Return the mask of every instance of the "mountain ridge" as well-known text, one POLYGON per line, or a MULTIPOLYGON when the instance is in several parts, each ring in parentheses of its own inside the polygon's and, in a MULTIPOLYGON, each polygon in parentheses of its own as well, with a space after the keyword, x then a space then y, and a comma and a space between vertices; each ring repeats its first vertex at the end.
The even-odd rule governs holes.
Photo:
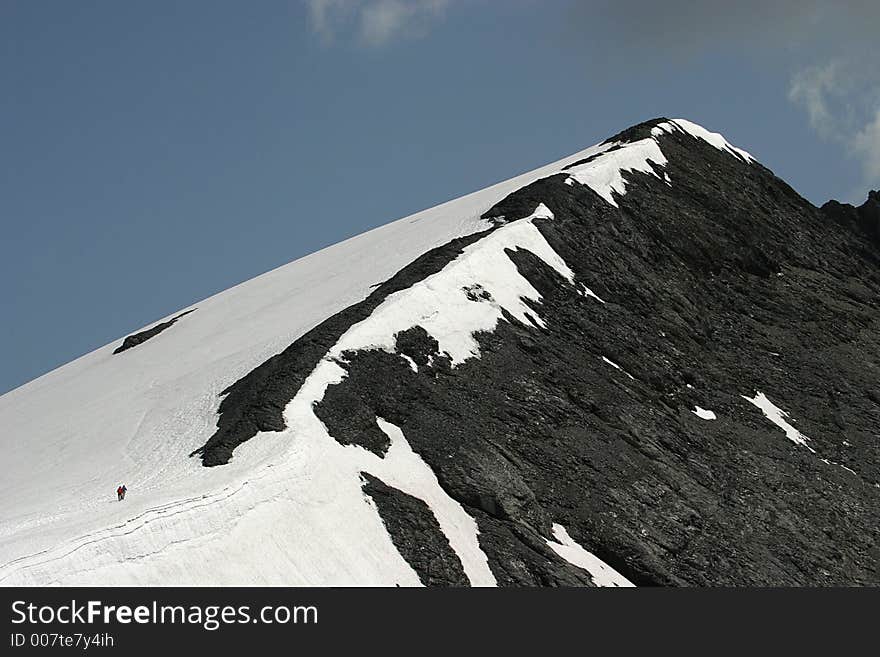
POLYGON ((7 440, 6 449, 27 472, 59 472, 58 450, 94 462, 90 444, 69 430, 119 398, 111 429, 93 444, 124 444, 101 453, 98 473, 134 463, 124 474, 139 515, 123 507, 93 504, 96 488, 69 477, 59 486, 72 499, 47 522, 39 503, 7 515, 0 541, 0 582, 269 583, 484 585, 810 585, 878 583, 880 484, 878 369, 878 246, 862 228, 869 210, 817 209, 743 150, 691 122, 660 117, 553 164, 425 214, 413 224, 394 222, 341 249, 357 259, 324 255, 266 275, 272 290, 246 284, 199 304, 199 312, 124 354, 98 353, 85 369, 64 376, 82 381, 83 395, 43 420, 34 413, 69 389, 24 401, 0 397, 0 417, 15 435, 37 434, 47 445, 29 451, 7 440), (377 270, 375 252, 393 259, 377 270), (273 336, 255 346, 253 332, 273 336))

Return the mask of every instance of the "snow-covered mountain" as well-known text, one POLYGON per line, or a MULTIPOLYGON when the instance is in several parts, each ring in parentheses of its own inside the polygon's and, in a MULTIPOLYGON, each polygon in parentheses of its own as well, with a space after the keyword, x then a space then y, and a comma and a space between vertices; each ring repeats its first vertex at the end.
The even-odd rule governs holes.
POLYGON ((833 203, 816 209, 747 153, 690 121, 659 119, 638 125, 556 163, 352 238, 213 296, 0 397, 0 584, 537 585, 880 584, 880 374, 878 195, 860 208, 833 203), (130 491, 122 503, 114 495, 120 482, 130 491))

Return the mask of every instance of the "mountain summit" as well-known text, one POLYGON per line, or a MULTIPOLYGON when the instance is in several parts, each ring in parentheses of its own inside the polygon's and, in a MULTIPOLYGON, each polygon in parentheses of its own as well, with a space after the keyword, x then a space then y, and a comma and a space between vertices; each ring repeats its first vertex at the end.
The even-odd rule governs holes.
POLYGON ((880 583, 880 309, 880 247, 876 192, 860 208, 831 202, 817 209, 750 155, 721 136, 683 119, 644 122, 561 161, 352 238, 211 297, 0 397, 4 469, 0 523, 0 584, 577 585, 843 585, 880 583), (124 481, 129 494, 118 502, 112 492, 124 481))

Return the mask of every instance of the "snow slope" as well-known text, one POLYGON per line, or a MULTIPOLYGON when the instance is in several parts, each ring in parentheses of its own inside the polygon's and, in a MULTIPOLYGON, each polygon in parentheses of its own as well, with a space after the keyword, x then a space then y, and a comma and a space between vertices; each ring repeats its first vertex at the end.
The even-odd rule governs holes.
MULTIPOLYGON (((325 319, 366 297, 372 288, 429 249, 488 227, 479 216, 509 193, 582 159, 595 158, 568 171, 573 183, 588 184, 610 203, 625 190, 621 170, 653 171, 647 162, 666 162, 653 137, 617 148, 615 144, 599 144, 537 170, 394 222, 305 257, 193 305, 196 310, 145 343, 113 356, 120 339, 0 397, 0 441, 5 465, 0 483, 0 584, 180 584, 419 585, 418 576, 394 548, 381 519, 360 489, 359 470, 370 472, 429 503, 474 585, 495 582, 475 539, 476 526, 441 491, 395 426, 376 419, 394 445, 384 462, 358 447, 343 447, 328 437, 310 407, 332 378, 332 360, 323 361, 285 413, 288 430, 263 434, 239 447, 229 465, 207 469, 188 455, 213 433, 221 391, 325 319), (113 493, 120 482, 129 486, 126 501, 118 504, 113 493)), ((340 348, 386 344, 395 331, 425 319, 425 309, 466 279, 484 284, 496 299, 469 316, 453 311, 430 329, 456 361, 476 356, 470 332, 494 327, 503 309, 524 317, 523 297, 540 298, 502 255, 505 246, 528 247, 569 280, 570 272, 526 216, 510 223, 478 242, 429 284, 390 296, 359 330, 344 336, 340 348)), ((667 129, 681 129, 726 150, 728 143, 692 124, 675 120, 667 129)))

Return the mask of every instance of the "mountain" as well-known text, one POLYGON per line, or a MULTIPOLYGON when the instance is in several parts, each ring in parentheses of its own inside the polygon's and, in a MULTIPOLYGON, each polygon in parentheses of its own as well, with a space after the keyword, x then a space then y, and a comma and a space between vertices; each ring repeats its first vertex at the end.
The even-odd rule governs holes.
POLYGON ((659 119, 639 124, 559 162, 352 238, 211 297, 0 397, 4 473, 0 485, 0 584, 579 585, 860 585, 880 583, 880 249, 877 192, 860 208, 832 202, 817 209, 745 151, 690 121, 659 119), (129 488, 124 502, 113 495, 120 482, 129 488))

